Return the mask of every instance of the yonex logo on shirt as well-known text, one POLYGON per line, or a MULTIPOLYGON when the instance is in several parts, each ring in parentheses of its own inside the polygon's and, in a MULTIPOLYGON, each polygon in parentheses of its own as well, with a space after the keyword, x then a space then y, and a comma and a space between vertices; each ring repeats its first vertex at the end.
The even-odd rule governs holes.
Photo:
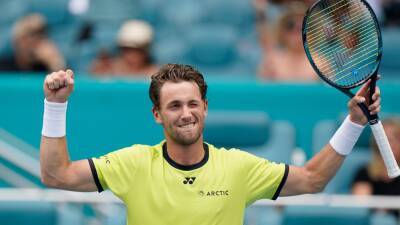
POLYGON ((183 184, 193 184, 196 178, 197 177, 185 177, 185 181, 184 179, 183 184))

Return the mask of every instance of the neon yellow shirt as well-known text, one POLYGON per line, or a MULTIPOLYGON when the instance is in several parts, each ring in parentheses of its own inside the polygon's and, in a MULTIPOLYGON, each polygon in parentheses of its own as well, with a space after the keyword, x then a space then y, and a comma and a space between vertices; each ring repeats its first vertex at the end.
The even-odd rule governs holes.
POLYGON ((88 159, 99 192, 109 189, 126 204, 127 212, 127 225, 219 225, 243 225, 244 208, 259 199, 276 199, 286 180, 288 172, 288 166, 284 164, 276 164, 236 149, 227 150, 223 148, 218 149, 209 144, 204 144, 205 155, 202 161, 194 165, 186 166, 178 164, 169 158, 164 141, 155 146, 137 145, 112 152, 99 158, 88 159))

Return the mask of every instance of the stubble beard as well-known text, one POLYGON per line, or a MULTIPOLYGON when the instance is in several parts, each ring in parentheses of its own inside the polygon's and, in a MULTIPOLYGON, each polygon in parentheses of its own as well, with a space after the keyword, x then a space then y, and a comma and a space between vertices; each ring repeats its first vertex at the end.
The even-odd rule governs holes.
POLYGON ((195 131, 193 135, 189 135, 184 133, 186 132, 179 131, 176 129, 169 127, 170 132, 168 132, 171 139, 172 139, 177 143, 184 146, 188 146, 193 144, 197 142, 201 136, 203 132, 204 128, 204 125, 200 125, 200 127, 195 131))

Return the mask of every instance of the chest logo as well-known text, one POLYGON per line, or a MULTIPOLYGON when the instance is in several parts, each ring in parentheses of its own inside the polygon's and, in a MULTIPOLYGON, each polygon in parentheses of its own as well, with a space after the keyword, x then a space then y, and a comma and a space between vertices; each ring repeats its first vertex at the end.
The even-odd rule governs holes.
POLYGON ((197 177, 185 177, 184 182, 183 180, 183 184, 193 184, 196 178, 197 177))

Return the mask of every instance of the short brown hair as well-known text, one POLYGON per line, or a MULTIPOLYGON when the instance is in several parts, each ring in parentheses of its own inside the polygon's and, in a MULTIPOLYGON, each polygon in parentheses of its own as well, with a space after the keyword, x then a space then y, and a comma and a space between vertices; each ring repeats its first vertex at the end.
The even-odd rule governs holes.
POLYGON ((191 81, 195 82, 198 86, 201 94, 202 99, 205 100, 207 91, 207 85, 204 80, 203 76, 199 71, 188 65, 176 64, 166 64, 160 68, 158 72, 157 72, 151 76, 151 82, 149 90, 149 95, 152 102, 155 108, 159 109, 160 105, 160 91, 163 84, 169 81, 175 82, 186 81, 191 81))

